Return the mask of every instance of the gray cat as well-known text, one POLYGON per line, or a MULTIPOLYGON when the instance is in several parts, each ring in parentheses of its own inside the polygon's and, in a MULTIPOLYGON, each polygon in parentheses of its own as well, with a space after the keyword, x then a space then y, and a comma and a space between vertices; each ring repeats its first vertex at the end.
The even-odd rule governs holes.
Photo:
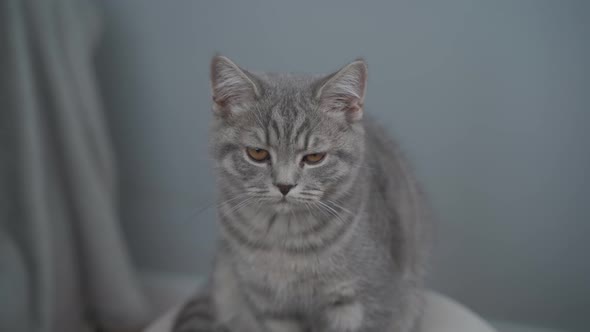
POLYGON ((221 238, 213 273, 207 288, 185 305, 176 318, 174 331, 289 332, 303 331, 322 332, 409 332, 417 326, 422 308, 421 290, 426 256, 428 220, 420 190, 398 148, 376 124, 362 114, 367 78, 367 66, 363 60, 356 60, 333 74, 322 76, 285 74, 253 73, 240 68, 226 57, 216 55, 211 62, 211 78, 213 97, 212 153, 216 162, 220 203, 218 212, 221 229, 221 238))

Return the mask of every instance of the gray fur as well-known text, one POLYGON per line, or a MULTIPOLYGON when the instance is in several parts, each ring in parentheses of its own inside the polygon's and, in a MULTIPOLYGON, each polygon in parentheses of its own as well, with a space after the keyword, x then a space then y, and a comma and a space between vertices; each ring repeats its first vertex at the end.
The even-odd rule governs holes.
POLYGON ((217 56, 212 61, 212 83, 215 113, 211 134, 211 150, 216 163, 220 196, 219 217, 222 234, 210 287, 186 305, 177 318, 175 331, 223 331, 256 332, 263 331, 362 332, 409 332, 414 328, 421 312, 421 292, 427 244, 427 216, 420 190, 398 148, 375 123, 363 115, 362 107, 365 91, 367 70, 364 61, 358 60, 329 76, 278 74, 254 74, 241 69, 225 57, 217 56), (270 150, 271 161, 261 164, 252 161, 245 152, 247 147, 270 150), (325 152, 327 157, 318 165, 310 166, 301 162, 304 154, 325 152), (276 187, 277 182, 295 185, 282 204, 283 196, 276 187))

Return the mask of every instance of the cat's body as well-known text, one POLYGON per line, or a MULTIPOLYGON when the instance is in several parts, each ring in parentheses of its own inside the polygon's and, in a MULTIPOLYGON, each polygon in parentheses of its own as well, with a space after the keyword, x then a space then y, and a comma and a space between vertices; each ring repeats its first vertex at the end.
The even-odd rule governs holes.
POLYGON ((177 319, 175 331, 311 332, 409 332, 415 325, 421 311, 421 289, 424 267, 426 237, 424 208, 419 189, 398 149, 377 125, 361 116, 367 68, 363 61, 356 61, 334 74, 325 77, 256 75, 243 71, 225 58, 218 57, 213 60, 212 76, 216 115, 213 127, 212 151, 217 163, 221 204, 218 210, 222 234, 214 271, 207 291, 186 306, 177 319))

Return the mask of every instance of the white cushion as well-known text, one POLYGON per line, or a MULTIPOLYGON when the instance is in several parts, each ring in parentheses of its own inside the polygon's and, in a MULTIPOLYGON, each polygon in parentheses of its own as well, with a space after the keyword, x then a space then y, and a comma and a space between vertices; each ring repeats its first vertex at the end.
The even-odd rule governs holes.
MULTIPOLYGON (((426 296, 426 308, 421 332, 496 332, 493 328, 468 309, 456 302, 440 294, 433 292, 428 292, 426 296)), ((151 326, 147 328, 144 332, 170 332, 172 322, 180 306, 176 306, 154 322, 151 326)))
POLYGON ((563 331, 552 329, 536 327, 528 326, 506 322, 493 322, 493 325, 499 330, 503 332, 563 332, 563 331))

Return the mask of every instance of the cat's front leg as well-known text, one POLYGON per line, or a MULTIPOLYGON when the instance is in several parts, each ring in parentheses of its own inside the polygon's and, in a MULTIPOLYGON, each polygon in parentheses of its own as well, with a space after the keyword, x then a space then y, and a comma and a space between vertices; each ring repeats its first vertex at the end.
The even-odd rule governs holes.
POLYGON ((264 331, 256 317, 255 311, 251 304, 247 301, 245 294, 245 287, 240 284, 231 266, 228 261, 219 260, 216 265, 213 273, 212 292, 212 298, 216 313, 218 325, 223 326, 227 331, 236 332, 259 332, 264 331))
POLYGON ((366 320, 365 317, 366 306, 358 295, 358 287, 356 283, 351 280, 336 282, 332 283, 323 291, 322 300, 323 304, 318 316, 316 316, 315 322, 313 328, 313 332, 351 332, 364 331, 362 328, 366 320))
POLYGON ((319 320, 319 328, 313 330, 318 331, 334 332, 338 331, 343 332, 353 332, 364 331, 363 326, 365 322, 365 308, 361 302, 352 298, 343 298, 335 301, 324 309, 319 320))
POLYGON ((387 304, 378 297, 370 296, 367 290, 360 291, 357 283, 351 281, 346 282, 342 282, 331 285, 324 295, 324 305, 314 320, 312 331, 315 332, 382 332, 390 330, 391 310, 387 308, 387 304))
POLYGON ((398 329, 392 325, 392 319, 391 310, 384 309, 375 303, 369 304, 356 300, 348 301, 338 302, 324 309, 319 320, 314 325, 312 331, 315 332, 383 332, 388 331, 403 332, 407 329, 398 329))
POLYGON ((301 317, 295 314, 291 313, 287 310, 283 309, 268 297, 268 294, 261 294, 258 292, 252 290, 247 293, 249 300, 257 314, 257 318, 261 324, 265 328, 264 332, 304 332, 308 331, 302 326, 303 323, 301 317))

